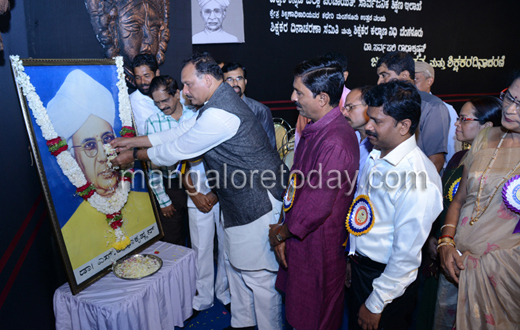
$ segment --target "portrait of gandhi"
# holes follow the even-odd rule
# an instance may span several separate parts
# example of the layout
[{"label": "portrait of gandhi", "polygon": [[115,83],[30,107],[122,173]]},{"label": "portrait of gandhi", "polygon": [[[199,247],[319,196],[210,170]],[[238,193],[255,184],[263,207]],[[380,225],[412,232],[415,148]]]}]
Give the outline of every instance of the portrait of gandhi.
[{"label": "portrait of gandhi", "polygon": [[[232,43],[243,42],[243,40],[239,41],[238,37],[225,31],[223,25],[224,21],[228,15],[228,8],[230,5],[230,0],[192,0],[192,18],[198,14],[203,21],[204,25],[203,30],[197,33],[192,36],[192,44],[225,43]],[[233,17],[233,21],[228,25],[236,25],[241,22],[243,29],[243,17]],[[195,23],[193,26],[193,32],[197,31]],[[196,10],[193,1],[196,1],[198,10]]]},{"label": "portrait of gandhi", "polygon": [[94,185],[98,194],[104,197],[110,197],[115,193],[119,180],[118,173],[107,165],[108,160],[103,145],[115,139],[113,127],[115,118],[115,103],[109,90],[81,70],[73,70],[68,75],[56,94],[49,102],[47,106],[47,112],[58,135],[67,141],[68,149],[76,160],[86,179]]},{"label": "portrait of gandhi", "polygon": [[159,65],[163,64],[165,60],[165,55],[170,37],[168,25],[169,15],[169,0],[84,0],[91,19],[91,23],[97,38],[103,47],[106,57],[111,58],[118,55],[123,56],[127,81],[134,86],[132,67],[132,62],[135,56],[141,53],[154,54]]}]

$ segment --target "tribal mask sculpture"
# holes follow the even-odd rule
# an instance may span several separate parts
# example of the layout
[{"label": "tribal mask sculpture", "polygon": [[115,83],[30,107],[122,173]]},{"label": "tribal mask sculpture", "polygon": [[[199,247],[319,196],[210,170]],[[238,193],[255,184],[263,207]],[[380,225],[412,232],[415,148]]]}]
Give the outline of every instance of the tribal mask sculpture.
[{"label": "tribal mask sculpture", "polygon": [[85,0],[86,5],[95,34],[104,49],[105,57],[110,58],[119,55],[123,56],[128,83],[135,87],[131,63],[134,57],[141,53],[147,53],[155,55],[159,65],[165,62],[165,55],[170,37],[168,26],[169,12],[169,0]]}]

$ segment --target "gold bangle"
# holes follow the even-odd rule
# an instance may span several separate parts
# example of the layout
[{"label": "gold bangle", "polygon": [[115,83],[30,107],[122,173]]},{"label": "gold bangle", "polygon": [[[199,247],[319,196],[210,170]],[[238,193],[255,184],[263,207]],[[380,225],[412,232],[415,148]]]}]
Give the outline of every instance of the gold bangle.
[{"label": "gold bangle", "polygon": [[453,245],[455,244],[445,242],[440,244],[439,244],[436,249],[437,249],[437,252],[441,246],[451,245],[452,247],[457,248]]},{"label": "gold bangle", "polygon": [[440,230],[442,233],[442,230],[446,227],[451,227],[455,229],[456,229],[456,226],[452,224],[446,224],[442,226],[441,226]]},{"label": "gold bangle", "polygon": [[442,238],[438,240],[438,244],[443,243],[451,243],[455,245],[455,243],[453,239],[448,237],[444,237],[446,238]]}]

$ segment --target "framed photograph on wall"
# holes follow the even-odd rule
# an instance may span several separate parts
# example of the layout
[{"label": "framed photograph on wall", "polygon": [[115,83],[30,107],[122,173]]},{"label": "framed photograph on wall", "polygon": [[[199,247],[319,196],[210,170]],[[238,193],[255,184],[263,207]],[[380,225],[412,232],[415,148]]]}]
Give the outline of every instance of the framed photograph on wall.
[{"label": "framed photograph on wall", "polygon": [[135,135],[129,98],[125,81],[122,57],[104,60],[74,60],[20,59],[16,56],[11,56],[11,63],[25,122],[51,220],[53,229],[67,273],[71,291],[76,294],[109,272],[113,262],[129,254],[142,250],[161,238],[163,234],[153,196],[148,186],[143,164],[135,163],[136,168],[114,168],[110,161],[116,154],[109,144],[115,137]]},{"label": "framed photograph on wall", "polygon": [[207,44],[230,43],[245,43],[244,28],[244,24],[243,5],[242,0],[191,0],[192,18],[192,44]]}]

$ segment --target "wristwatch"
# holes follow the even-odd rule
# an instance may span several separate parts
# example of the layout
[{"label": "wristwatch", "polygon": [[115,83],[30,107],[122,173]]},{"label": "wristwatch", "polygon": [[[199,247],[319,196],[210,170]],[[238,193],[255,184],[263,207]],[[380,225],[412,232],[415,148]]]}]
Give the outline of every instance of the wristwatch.
[{"label": "wristwatch", "polygon": [[137,154],[138,150],[139,150],[138,148],[134,148],[133,151],[133,155],[134,161],[139,161]]},{"label": "wristwatch", "polygon": [[284,241],[284,240],[280,233],[282,228],[282,225],[279,225],[277,232],[275,236],[278,241],[279,243],[280,241],[280,243]]}]

